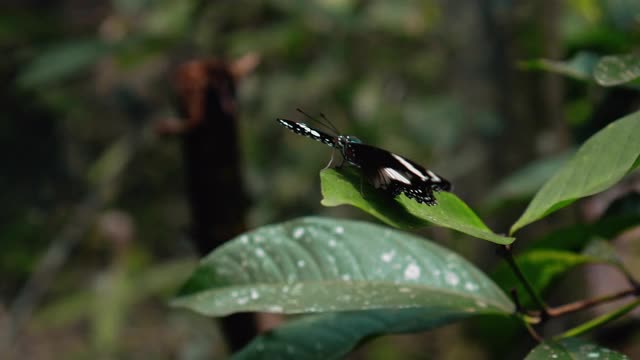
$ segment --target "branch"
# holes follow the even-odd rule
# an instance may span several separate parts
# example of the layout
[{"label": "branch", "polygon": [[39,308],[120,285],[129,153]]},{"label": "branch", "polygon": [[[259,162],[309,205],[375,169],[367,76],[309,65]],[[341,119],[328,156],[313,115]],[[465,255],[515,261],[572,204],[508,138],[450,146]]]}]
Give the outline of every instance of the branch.
[{"label": "branch", "polygon": [[636,299],[636,300],[617,309],[613,311],[608,313],[586,322],[569,330],[558,336],[554,339],[561,339],[565,338],[578,336],[587,332],[593,329],[615,320],[625,315],[640,305],[640,299]]},{"label": "branch", "polygon": [[525,289],[540,310],[540,316],[542,321],[547,318],[549,314],[548,313],[549,306],[547,305],[537,293],[531,284],[526,278],[518,266],[513,256],[512,249],[512,245],[505,245],[499,248],[499,253],[504,259],[506,261],[525,288]]},{"label": "branch", "polygon": [[551,308],[547,308],[548,315],[552,317],[557,317],[593,307],[605,303],[621,299],[628,296],[634,295],[638,295],[638,290],[635,288],[631,288],[619,292],[590,299],[582,300]]}]

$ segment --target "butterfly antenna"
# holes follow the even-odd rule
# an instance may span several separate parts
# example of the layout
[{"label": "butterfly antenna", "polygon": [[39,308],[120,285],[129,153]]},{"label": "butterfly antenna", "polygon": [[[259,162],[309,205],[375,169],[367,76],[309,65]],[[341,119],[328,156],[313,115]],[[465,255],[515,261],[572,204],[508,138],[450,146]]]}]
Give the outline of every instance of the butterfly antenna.
[{"label": "butterfly antenna", "polygon": [[304,115],[304,116],[313,121],[336,133],[336,135],[339,135],[340,133],[331,123],[331,126],[328,125],[311,116],[299,108],[296,109],[296,110]]},{"label": "butterfly antenna", "polygon": [[325,113],[320,113],[320,117],[324,120],[333,128],[336,133],[340,134],[340,132],[335,125],[323,114]]}]

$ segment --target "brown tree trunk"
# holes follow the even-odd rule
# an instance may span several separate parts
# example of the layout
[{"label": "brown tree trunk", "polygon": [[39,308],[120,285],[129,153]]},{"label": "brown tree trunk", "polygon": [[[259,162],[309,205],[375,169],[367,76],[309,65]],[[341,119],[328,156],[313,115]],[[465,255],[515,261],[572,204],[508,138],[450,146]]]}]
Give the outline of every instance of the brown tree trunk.
[{"label": "brown tree trunk", "polygon": [[[245,215],[248,201],[243,188],[238,141],[235,88],[236,78],[234,72],[233,65],[219,60],[194,60],[183,64],[178,68],[174,84],[178,99],[177,107],[183,121],[165,124],[161,130],[182,135],[188,197],[192,220],[191,237],[200,255],[203,256],[233,237],[246,230]],[[257,333],[255,315],[246,313],[231,315],[220,320],[231,351],[237,351],[246,345]]]}]

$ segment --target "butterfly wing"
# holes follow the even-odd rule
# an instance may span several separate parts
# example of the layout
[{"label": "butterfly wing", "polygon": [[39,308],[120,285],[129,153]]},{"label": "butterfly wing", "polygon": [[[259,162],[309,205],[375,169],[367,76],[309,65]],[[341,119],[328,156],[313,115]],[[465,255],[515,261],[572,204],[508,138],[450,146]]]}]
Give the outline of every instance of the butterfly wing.
[{"label": "butterfly wing", "polygon": [[318,130],[310,127],[303,123],[296,122],[289,120],[278,118],[277,120],[280,124],[297,134],[302,135],[323,143],[329,146],[336,148],[338,147],[338,142],[336,137]]},{"label": "butterfly wing", "polygon": [[361,143],[348,143],[343,150],[343,154],[346,160],[361,169],[364,176],[375,188],[379,188],[389,192],[394,196],[404,193],[407,197],[412,198],[421,203],[425,203],[429,205],[435,205],[436,201],[433,195],[433,191],[448,191],[452,188],[448,181],[409,159],[382,149]]}]

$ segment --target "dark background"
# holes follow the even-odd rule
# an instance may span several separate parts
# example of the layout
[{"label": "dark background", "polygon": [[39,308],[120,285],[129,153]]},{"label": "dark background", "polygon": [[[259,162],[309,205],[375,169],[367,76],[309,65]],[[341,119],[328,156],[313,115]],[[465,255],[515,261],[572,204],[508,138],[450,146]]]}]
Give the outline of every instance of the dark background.
[{"label": "dark background", "polygon": [[[603,126],[637,108],[637,90],[606,87],[528,69],[521,62],[535,58],[567,59],[579,53],[610,54],[631,52],[640,42],[640,2],[629,0],[452,1],[278,0],[218,2],[191,0],[35,1],[5,1],[0,11],[0,268],[0,324],[4,331],[0,346],[28,359],[159,358],[197,359],[222,357],[226,348],[214,321],[165,305],[199,258],[193,242],[180,134],[160,136],[161,123],[179,117],[174,73],[186,60],[216,58],[230,63],[249,55],[257,64],[237,80],[237,145],[198,165],[215,169],[226,157],[239,156],[240,184],[246,194],[236,196],[248,228],[308,214],[371,219],[352,208],[321,208],[318,171],[329,161],[331,149],[288,132],[274,121],[276,117],[302,120],[295,108],[324,113],[345,133],[411,158],[453,181],[457,193],[497,232],[506,232],[535,190],[554,170],[558,159]],[[413,358],[468,359],[521,357],[529,346],[488,341],[471,327],[455,325],[423,335],[383,337],[361,348],[353,357],[370,359]],[[488,272],[498,260],[492,245],[441,229],[428,229],[422,233],[464,255]],[[564,224],[594,219],[588,202],[565,210],[519,233],[523,243]],[[557,286],[557,301],[594,292],[589,276],[579,271]],[[639,337],[637,327],[620,338],[602,333],[602,342],[630,354]],[[523,177],[503,183],[513,172],[535,162],[543,164]],[[614,281],[599,273],[599,283]],[[638,256],[632,248],[626,256]]]}]

